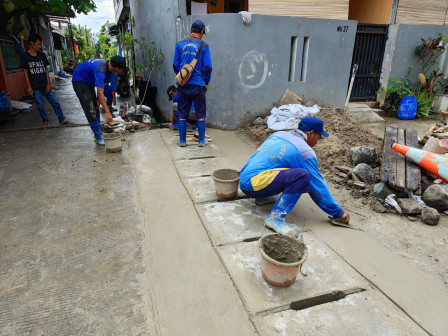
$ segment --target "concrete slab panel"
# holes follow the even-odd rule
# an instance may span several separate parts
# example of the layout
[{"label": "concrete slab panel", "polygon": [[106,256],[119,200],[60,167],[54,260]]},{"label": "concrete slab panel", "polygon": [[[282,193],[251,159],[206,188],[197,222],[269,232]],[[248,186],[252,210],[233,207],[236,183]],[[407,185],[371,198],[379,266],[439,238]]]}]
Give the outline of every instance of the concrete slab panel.
[{"label": "concrete slab panel", "polygon": [[202,157],[211,157],[221,156],[220,150],[215,144],[211,143],[204,147],[199,147],[196,142],[187,142],[187,147],[179,147],[177,143],[178,142],[178,138],[177,134],[173,134],[173,130],[160,130],[160,133],[164,142],[171,153],[174,161]]},{"label": "concrete slab panel", "polygon": [[174,162],[174,163],[179,174],[182,178],[194,177],[206,175],[210,175],[216,170],[225,168],[238,170],[241,168],[226,157],[215,157],[217,158],[212,158],[189,160],[179,160]]},{"label": "concrete slab panel", "polygon": [[308,336],[326,336],[335,335],[340,336],[363,335],[386,335],[390,336],[413,335],[427,335],[423,330],[376,289],[350,295],[341,300],[298,311],[289,310],[253,319],[261,336],[271,335],[288,336],[294,335]]},{"label": "concrete slab panel", "polygon": [[[264,227],[264,220],[270,212],[272,205],[257,206],[253,199],[242,199],[238,200],[225,202],[217,202],[202,204],[198,206],[199,213],[215,245],[220,245],[238,242],[251,238],[258,237],[271,231]],[[287,218],[288,223],[297,223],[297,218],[294,214],[290,213]]]},{"label": "concrete slab panel", "polygon": [[[205,176],[203,177],[199,177],[187,178],[183,179],[185,186],[194,202],[198,203],[210,201],[216,201],[220,198],[216,195],[216,191],[215,187],[214,182],[211,176]],[[245,196],[241,191],[242,190],[238,190],[238,196]]]},{"label": "concrete slab panel", "polygon": [[307,276],[305,277],[299,273],[295,282],[292,286],[285,288],[278,288],[270,285],[263,279],[261,271],[261,258],[257,246],[257,242],[241,243],[218,247],[217,249],[245,301],[249,311],[253,314],[286,305],[292,302],[339,290],[345,290],[358,287],[363,288],[368,288],[369,284],[341,259],[321,242],[311,233],[304,232],[303,237],[308,249],[308,259],[305,263],[302,270]]}]

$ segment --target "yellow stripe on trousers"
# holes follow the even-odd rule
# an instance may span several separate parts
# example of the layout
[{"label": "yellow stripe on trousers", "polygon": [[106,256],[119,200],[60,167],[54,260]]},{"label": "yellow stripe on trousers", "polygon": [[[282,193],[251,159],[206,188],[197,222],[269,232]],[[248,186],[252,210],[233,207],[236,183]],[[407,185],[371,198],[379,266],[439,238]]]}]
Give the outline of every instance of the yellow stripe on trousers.
[{"label": "yellow stripe on trousers", "polygon": [[276,177],[281,170],[285,170],[290,168],[276,168],[278,169],[273,169],[264,171],[256,175],[251,178],[251,183],[254,190],[254,191],[258,191],[263,189],[269,185]]}]

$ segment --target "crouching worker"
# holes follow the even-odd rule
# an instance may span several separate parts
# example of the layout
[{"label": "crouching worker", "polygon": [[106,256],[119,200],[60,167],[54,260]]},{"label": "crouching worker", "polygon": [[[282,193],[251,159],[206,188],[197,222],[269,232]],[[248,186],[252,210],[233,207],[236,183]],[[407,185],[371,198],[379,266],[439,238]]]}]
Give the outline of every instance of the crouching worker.
[{"label": "crouching worker", "polygon": [[254,198],[257,205],[275,203],[269,215],[265,220],[264,225],[279,233],[297,236],[298,232],[289,226],[285,221],[285,217],[293,208],[299,199],[302,193],[308,193],[316,204],[326,213],[345,223],[349,222],[349,215],[337,204],[325,183],[320,173],[315,152],[312,148],[322,136],[328,137],[328,133],[323,130],[323,121],[315,117],[305,117],[301,121],[297,130],[293,132],[279,131],[268,137],[251,157],[241,171],[240,176],[240,188],[247,196]]},{"label": "crouching worker", "polygon": [[[172,121],[169,125],[170,130],[178,130],[178,122],[179,118],[178,105],[178,97],[177,93],[178,91],[176,87],[172,85],[167,89],[167,91],[168,97],[170,101],[173,101],[173,106]],[[196,127],[197,122],[195,119],[195,111],[194,102],[192,102],[189,116],[187,120],[189,124],[193,125],[193,129],[196,129],[195,125]]]}]

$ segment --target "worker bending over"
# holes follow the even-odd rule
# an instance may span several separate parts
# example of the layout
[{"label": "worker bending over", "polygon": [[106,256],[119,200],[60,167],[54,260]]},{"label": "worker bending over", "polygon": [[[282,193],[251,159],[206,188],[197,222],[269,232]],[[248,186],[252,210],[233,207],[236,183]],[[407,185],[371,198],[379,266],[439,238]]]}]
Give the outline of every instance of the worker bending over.
[{"label": "worker bending over", "polygon": [[[298,232],[290,227],[285,221],[285,217],[293,208],[299,199],[302,193],[308,193],[316,204],[325,212],[344,223],[349,223],[349,215],[337,204],[327,186],[319,170],[316,155],[312,148],[322,136],[328,137],[328,133],[323,130],[323,121],[315,117],[305,117],[300,122],[297,130],[293,132],[281,131],[275,133],[266,139],[253,155],[249,159],[240,174],[240,189],[248,196],[255,199],[256,205],[261,205],[275,202],[270,214],[265,220],[264,225],[279,233],[297,236]],[[280,198],[275,197],[281,193]]]}]

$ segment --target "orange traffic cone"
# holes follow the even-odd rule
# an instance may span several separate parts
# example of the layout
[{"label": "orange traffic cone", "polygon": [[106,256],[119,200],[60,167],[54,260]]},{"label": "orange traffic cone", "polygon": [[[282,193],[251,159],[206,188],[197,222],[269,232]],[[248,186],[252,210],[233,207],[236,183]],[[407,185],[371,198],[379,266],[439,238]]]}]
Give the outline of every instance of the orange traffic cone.
[{"label": "orange traffic cone", "polygon": [[448,183],[448,156],[443,155],[421,150],[416,148],[411,147],[394,143],[391,148],[393,149],[419,165],[420,166],[441,179],[446,183]]}]

